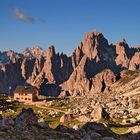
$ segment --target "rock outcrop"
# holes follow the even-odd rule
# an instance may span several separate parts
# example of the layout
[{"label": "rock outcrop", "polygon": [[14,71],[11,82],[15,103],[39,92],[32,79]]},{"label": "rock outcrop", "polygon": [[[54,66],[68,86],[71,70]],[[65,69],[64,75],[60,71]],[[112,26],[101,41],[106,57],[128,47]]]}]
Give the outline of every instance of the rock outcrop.
[{"label": "rock outcrop", "polygon": [[110,87],[114,82],[115,84],[116,78],[116,77],[114,73],[109,69],[106,69],[101,72],[97,74],[92,78],[91,83],[92,87],[91,85],[91,91],[90,91],[92,94],[97,93],[104,92],[108,92]]},{"label": "rock outcrop", "polygon": [[89,81],[86,76],[86,74],[84,68],[87,58],[85,55],[81,60],[79,64],[73,72],[70,77],[68,81],[67,81],[61,85],[62,89],[66,91],[69,91],[71,95],[79,95],[77,94],[81,95],[86,93],[89,92]]},{"label": "rock outcrop", "polygon": [[131,70],[136,71],[134,70],[140,69],[140,52],[135,52],[135,53],[130,61],[129,70]]},{"label": "rock outcrop", "polygon": [[62,84],[62,89],[66,91],[69,91],[71,95],[85,95],[89,94],[93,95],[93,94],[102,92],[106,92],[108,91],[110,86],[116,81],[116,77],[114,73],[111,70],[107,69],[97,74],[90,79],[87,79],[86,74],[83,67],[85,66],[81,65],[85,63],[82,62],[87,59],[83,57],[81,62],[82,64],[77,67],[75,71],[72,74],[70,78],[66,83]]},{"label": "rock outcrop", "polygon": [[91,118],[92,117],[94,121],[100,121],[102,119],[109,119],[109,114],[106,112],[105,108],[104,108],[100,105],[96,105],[94,108],[94,109],[91,114]]},{"label": "rock outcrop", "polygon": [[116,58],[115,59],[116,65],[120,65],[122,67],[128,68],[129,62],[129,55],[128,57],[129,49],[128,45],[125,40],[126,39],[122,39],[120,42],[115,45],[116,53]]}]

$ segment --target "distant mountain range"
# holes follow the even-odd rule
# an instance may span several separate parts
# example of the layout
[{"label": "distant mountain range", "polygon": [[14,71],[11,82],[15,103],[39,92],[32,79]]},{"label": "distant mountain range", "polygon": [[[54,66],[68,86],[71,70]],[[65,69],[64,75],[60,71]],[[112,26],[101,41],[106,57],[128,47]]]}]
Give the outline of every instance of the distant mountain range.
[{"label": "distant mountain range", "polygon": [[109,44],[107,40],[103,35],[104,34],[94,31],[85,34],[84,40],[74,51],[70,57],[65,54],[61,53],[61,54],[55,52],[54,46],[49,47],[48,51],[44,50],[38,46],[32,48],[28,48],[21,53],[17,53],[11,50],[10,51],[0,52],[0,93],[9,93],[9,87],[12,87],[12,93],[17,85],[24,85],[29,84],[40,88],[42,94],[46,95],[55,96],[60,95],[61,96],[65,96],[69,95],[73,96],[82,95],[92,95],[101,92],[109,92],[113,91],[111,87],[120,80],[123,72],[126,71],[132,72],[130,71],[137,72],[140,68],[140,47],[136,47],[130,48],[124,38],[116,44]]}]

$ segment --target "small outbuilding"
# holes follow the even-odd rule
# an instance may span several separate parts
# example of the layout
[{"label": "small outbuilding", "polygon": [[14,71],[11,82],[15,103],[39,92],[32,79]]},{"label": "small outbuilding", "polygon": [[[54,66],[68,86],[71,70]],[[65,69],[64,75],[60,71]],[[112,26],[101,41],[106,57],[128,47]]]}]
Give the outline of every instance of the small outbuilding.
[{"label": "small outbuilding", "polygon": [[37,100],[39,93],[39,91],[36,87],[32,86],[17,86],[14,93],[14,99],[15,101],[24,102],[32,102]]}]

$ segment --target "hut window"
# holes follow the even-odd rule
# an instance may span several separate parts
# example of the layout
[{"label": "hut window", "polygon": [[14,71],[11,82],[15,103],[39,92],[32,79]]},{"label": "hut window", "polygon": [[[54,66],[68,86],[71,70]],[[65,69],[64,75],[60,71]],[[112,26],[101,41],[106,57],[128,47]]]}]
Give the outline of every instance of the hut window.
[{"label": "hut window", "polygon": [[27,100],[27,98],[24,99]]}]

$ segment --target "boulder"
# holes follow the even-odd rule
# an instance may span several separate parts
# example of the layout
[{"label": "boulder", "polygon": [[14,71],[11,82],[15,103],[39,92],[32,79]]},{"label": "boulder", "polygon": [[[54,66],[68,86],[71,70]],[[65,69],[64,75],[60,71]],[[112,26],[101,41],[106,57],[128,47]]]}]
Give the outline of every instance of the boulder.
[{"label": "boulder", "polygon": [[27,108],[29,109],[22,109],[22,111],[15,119],[15,125],[14,125],[16,129],[26,129],[31,126],[34,125],[38,124],[37,119],[38,121],[38,119],[32,108]]},{"label": "boulder", "polygon": [[128,131],[129,132],[136,133],[140,132],[140,126],[133,126],[129,128]]},{"label": "boulder", "polygon": [[1,122],[1,128],[4,129],[9,129],[13,127],[14,125],[14,119],[13,121],[12,117],[8,116],[6,117],[4,117]]},{"label": "boulder", "polygon": [[78,118],[75,118],[80,122],[89,122],[91,120],[85,115],[81,115],[83,116],[79,116]]},{"label": "boulder", "polygon": [[64,114],[60,119],[60,123],[64,123],[70,121],[71,121],[72,117],[73,119],[73,114]]},{"label": "boulder", "polygon": [[74,130],[78,130],[79,128],[79,126],[78,125],[74,125],[73,128]]},{"label": "boulder", "polygon": [[102,119],[108,119],[109,117],[109,113],[106,112],[105,108],[104,108],[100,105],[96,105],[94,108],[94,109],[91,114],[91,118],[92,117],[94,121],[100,121]]},{"label": "boulder", "polygon": [[89,122],[87,123],[84,125],[83,125],[82,129],[83,129],[87,132],[85,133],[94,132],[98,133],[103,137],[116,137],[116,134],[110,130],[111,129],[104,124],[93,122]]},{"label": "boulder", "polygon": [[45,128],[49,128],[49,124],[46,120],[45,122],[43,118],[40,118],[38,121],[38,125]]}]

